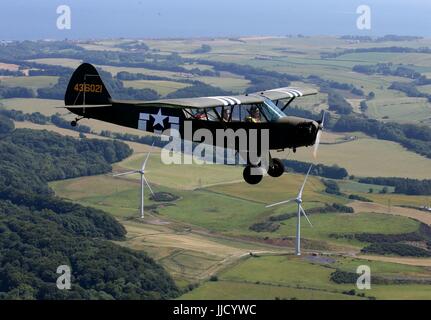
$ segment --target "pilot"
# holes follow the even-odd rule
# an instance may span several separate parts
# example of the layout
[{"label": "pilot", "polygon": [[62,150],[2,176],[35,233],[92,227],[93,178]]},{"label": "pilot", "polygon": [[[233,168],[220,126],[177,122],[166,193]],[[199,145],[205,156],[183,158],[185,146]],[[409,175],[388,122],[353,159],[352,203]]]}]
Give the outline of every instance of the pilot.
[{"label": "pilot", "polygon": [[230,116],[230,110],[228,109],[224,109],[223,114],[223,121],[225,122],[229,122]]},{"label": "pilot", "polygon": [[248,122],[259,123],[261,119],[260,114],[260,112],[258,108],[259,107],[253,106],[250,109],[250,115],[245,118],[245,121]]},{"label": "pilot", "polygon": [[197,113],[194,116],[195,119],[202,120],[207,120],[207,117],[205,111],[203,109],[199,109]]}]

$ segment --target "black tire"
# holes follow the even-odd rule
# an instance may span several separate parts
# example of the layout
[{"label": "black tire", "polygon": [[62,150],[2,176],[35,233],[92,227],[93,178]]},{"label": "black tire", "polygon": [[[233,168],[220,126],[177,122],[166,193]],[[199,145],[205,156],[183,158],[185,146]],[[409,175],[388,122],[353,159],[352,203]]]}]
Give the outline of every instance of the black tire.
[{"label": "black tire", "polygon": [[283,164],[281,160],[277,158],[273,158],[272,161],[272,167],[271,165],[268,169],[268,174],[272,177],[279,177],[284,174],[285,169]]},{"label": "black tire", "polygon": [[252,175],[251,172],[251,166],[246,166],[243,172],[243,177],[245,181],[249,184],[253,185],[257,184],[262,181],[263,176],[262,174],[258,175]]},{"label": "black tire", "polygon": [[77,125],[77,121],[71,121],[71,125],[72,127],[76,127]]}]

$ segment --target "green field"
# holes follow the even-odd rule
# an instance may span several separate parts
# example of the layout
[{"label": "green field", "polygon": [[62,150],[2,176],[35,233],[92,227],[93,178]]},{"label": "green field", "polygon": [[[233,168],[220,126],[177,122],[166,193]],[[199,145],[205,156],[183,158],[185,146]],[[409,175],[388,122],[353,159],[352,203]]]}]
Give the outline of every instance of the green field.
[{"label": "green field", "polygon": [[212,66],[203,64],[195,63],[186,63],[188,64],[179,65],[182,67],[189,70],[197,68],[198,69],[203,71],[208,70],[213,70],[214,68]]},{"label": "green field", "polygon": [[358,193],[358,194],[368,198],[373,201],[379,203],[387,205],[390,200],[392,205],[409,205],[422,206],[427,205],[431,203],[431,196],[412,196],[400,194],[379,194],[375,193],[371,194],[367,193]]},{"label": "green field", "polygon": [[209,85],[221,88],[227,91],[231,91],[235,93],[242,94],[244,93],[250,84],[250,81],[242,78],[228,76],[222,77],[212,77],[198,76],[194,78],[194,79],[205,83]]},{"label": "green field", "polygon": [[[304,178],[304,175],[294,174],[287,174],[275,179],[268,176],[263,178],[262,182],[254,186],[249,186],[244,183],[236,183],[225,185],[218,185],[209,187],[208,190],[218,193],[224,194],[247,200],[261,203],[263,206],[269,204],[291,198],[296,196]],[[304,191],[304,201],[308,199],[313,202],[318,203],[336,201],[343,201],[342,199],[323,193],[324,187],[318,178],[310,176]]]},{"label": "green field", "polygon": [[[348,258],[328,257],[305,257],[299,258],[292,256],[264,256],[245,260],[226,271],[219,273],[217,282],[208,282],[193,291],[182,296],[181,299],[291,299],[363,299],[365,297],[353,296],[342,293],[354,289],[357,294],[361,293],[368,297],[375,297],[379,299],[429,299],[431,292],[430,286],[413,284],[405,285],[371,285],[371,290],[358,290],[354,284],[336,284],[330,280],[330,274],[340,267],[343,271],[355,272],[357,267],[361,265],[369,265],[373,276],[389,276],[394,274],[417,275],[430,277],[430,272],[425,268],[413,267],[396,264],[366,261]],[[322,262],[318,259],[329,261]]]},{"label": "green field", "polygon": [[35,59],[31,60],[28,61],[35,62],[41,64],[54,65],[58,65],[71,68],[77,68],[82,62],[82,60],[75,59],[61,58],[43,58],[39,59]]},{"label": "green field", "polygon": [[137,89],[150,89],[154,90],[163,96],[181,89],[191,86],[190,84],[178,82],[171,81],[149,80],[135,80],[131,81],[124,81],[124,87],[131,87]]},{"label": "green field", "polygon": [[13,98],[11,99],[0,99],[0,106],[6,109],[12,109],[21,111],[27,113],[39,112],[43,114],[48,116],[57,113],[65,113],[66,109],[56,109],[64,106],[64,102],[61,100],[41,99],[33,98]]},{"label": "green field", "polygon": [[109,72],[114,76],[116,76],[119,72],[142,73],[146,75],[152,76],[167,77],[173,79],[171,80],[183,79],[187,79],[190,77],[185,74],[184,74],[177,72],[166,71],[160,70],[156,70],[144,68],[125,67],[121,67],[105,65],[97,65],[97,67]]},{"label": "green field", "polygon": [[[394,142],[374,139],[359,139],[354,141],[340,144],[330,145],[321,145],[319,151],[318,158],[318,162],[323,164],[330,165],[336,164],[347,169],[349,173],[358,176],[403,177],[407,177],[421,179],[431,178],[431,160],[412,152],[408,151],[398,144]],[[306,148],[298,149],[297,154],[291,154],[290,158],[295,160],[312,162],[312,151]]]},{"label": "green field", "polygon": [[[376,234],[396,234],[413,232],[419,229],[419,222],[405,217],[387,215],[383,214],[370,213],[350,214],[336,213],[338,214],[326,214],[312,215],[309,217],[313,224],[313,228],[309,226],[305,219],[302,219],[303,228],[302,229],[302,236],[308,239],[317,240],[322,240],[364,247],[364,243],[345,239],[340,239],[336,240],[330,237],[331,234],[373,233]],[[282,235],[295,237],[296,219],[291,219],[284,221],[277,233]]]},{"label": "green field", "polygon": [[385,63],[391,62],[394,64],[409,64],[413,62],[417,66],[422,66],[429,67],[431,64],[431,59],[430,55],[423,53],[391,53],[374,52],[370,53],[356,53],[346,54],[339,57],[336,59],[339,60],[351,61],[357,64],[363,64],[370,63],[368,64]]},{"label": "green field", "polygon": [[244,282],[239,283],[234,281],[222,280],[224,281],[219,280],[218,282],[206,282],[204,283],[196,289],[180,297],[179,300],[270,300],[279,299],[322,300],[348,300],[361,299],[358,297],[354,297],[337,293],[311,289],[302,289],[293,287],[274,285],[259,284]]},{"label": "green field", "polygon": [[[251,225],[265,220],[270,216],[296,211],[294,203],[274,208],[265,208],[265,204],[276,202],[295,196],[304,176],[288,174],[279,179],[266,178],[265,182],[252,188],[244,183],[236,183],[212,186],[206,189],[189,190],[167,183],[170,173],[165,171],[157,171],[154,164],[147,176],[155,192],[164,191],[180,196],[179,200],[169,205],[159,204],[155,212],[164,218],[232,236],[241,236],[276,239],[295,236],[296,218],[282,221],[278,230],[274,232],[256,232],[249,229]],[[135,217],[139,209],[139,188],[138,175],[127,178],[116,178],[109,176],[97,176],[54,182],[50,185],[59,196],[107,211],[119,218]],[[366,213],[356,214],[328,213],[310,215],[314,228],[309,227],[304,220],[302,235],[308,239],[361,248],[365,245],[353,240],[332,238],[330,234],[360,233],[362,232],[392,234],[413,232],[418,229],[420,223],[409,218],[382,214],[370,214]],[[304,193],[304,209],[335,203],[347,203],[346,199],[325,194],[321,182],[311,176]],[[146,206],[157,204],[149,199],[149,192],[146,191]],[[190,171],[200,166],[190,165]],[[155,163],[154,158],[148,165]]]},{"label": "green field", "polygon": [[416,123],[428,118],[431,114],[431,106],[425,98],[406,98],[379,99],[367,102],[368,108],[367,115],[373,118],[386,120],[387,121],[394,121],[402,123],[409,122]]},{"label": "green field", "polygon": [[35,91],[40,88],[52,87],[58,82],[58,77],[54,76],[34,76],[28,77],[22,76],[24,77],[13,77],[0,79],[0,84],[9,87],[23,87],[31,89]]},{"label": "green field", "polygon": [[[240,200],[227,196],[201,191],[181,191],[159,186],[152,183],[154,191],[167,191],[183,197],[171,206],[161,205],[157,210],[160,215],[184,222],[219,231],[229,231],[247,229],[251,221],[255,220],[263,211],[262,207],[244,200]],[[138,181],[119,179],[107,176],[98,176],[55,182],[50,185],[58,195],[81,203],[99,208],[111,213],[118,217],[136,216],[139,206],[140,187]],[[149,193],[147,190],[146,206],[154,204],[149,198]],[[99,184],[104,184],[105,188],[99,188]],[[223,202],[223,209],[217,206]],[[152,181],[150,177],[147,178]]]},{"label": "green field", "polygon": [[[191,164],[164,164],[161,160],[160,154],[155,154],[150,157],[148,164],[148,176],[151,181],[157,184],[179,189],[191,189],[203,187],[209,185],[220,183],[226,183],[232,181],[240,181],[242,178],[242,169],[238,166],[228,166],[216,164],[195,165]],[[135,169],[140,167],[143,161],[144,155],[137,154],[117,164],[124,169]],[[190,159],[186,154],[185,158]]]},{"label": "green field", "polygon": [[[369,184],[360,183],[355,181],[349,180],[335,180],[335,181],[340,188],[340,192],[349,194],[350,193],[368,193],[370,189],[373,189],[373,192],[378,193],[383,190],[385,186]],[[390,186],[386,186],[387,190],[389,193],[394,192],[395,188]]]}]

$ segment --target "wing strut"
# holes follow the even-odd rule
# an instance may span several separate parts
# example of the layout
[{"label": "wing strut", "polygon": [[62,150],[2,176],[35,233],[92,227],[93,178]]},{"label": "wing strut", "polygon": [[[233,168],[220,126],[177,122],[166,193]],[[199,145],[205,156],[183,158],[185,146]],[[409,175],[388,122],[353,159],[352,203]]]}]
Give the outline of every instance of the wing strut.
[{"label": "wing strut", "polygon": [[292,97],[281,109],[283,111],[287,108],[296,97]]}]

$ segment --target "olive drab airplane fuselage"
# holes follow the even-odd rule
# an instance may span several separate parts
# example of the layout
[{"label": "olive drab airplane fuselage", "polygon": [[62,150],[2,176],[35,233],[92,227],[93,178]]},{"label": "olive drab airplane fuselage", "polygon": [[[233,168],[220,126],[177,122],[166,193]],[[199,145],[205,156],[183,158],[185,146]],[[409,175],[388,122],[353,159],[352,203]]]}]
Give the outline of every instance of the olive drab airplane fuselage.
[{"label": "olive drab airplane fuselage", "polygon": [[[65,105],[67,109],[81,117],[72,122],[72,126],[76,126],[77,122],[83,118],[95,119],[122,126],[160,134],[168,129],[175,130],[180,134],[182,139],[189,139],[183,134],[187,122],[194,132],[200,129],[206,129],[216,135],[216,130],[221,129],[244,130],[248,133],[252,130],[259,132],[265,129],[269,134],[269,150],[294,149],[305,146],[318,145],[321,130],[323,129],[323,121],[317,121],[285,115],[283,111],[295,98],[303,96],[313,95],[318,92],[312,89],[290,88],[281,88],[243,95],[173,99],[165,99],[154,101],[122,101],[112,99],[97,71],[92,65],[84,63],[72,74],[65,96]],[[268,174],[275,177],[279,176],[285,171],[282,162],[278,159],[270,157]],[[247,165],[244,171],[244,179],[249,183],[254,184],[260,182],[262,176],[249,174],[251,165]]]}]

